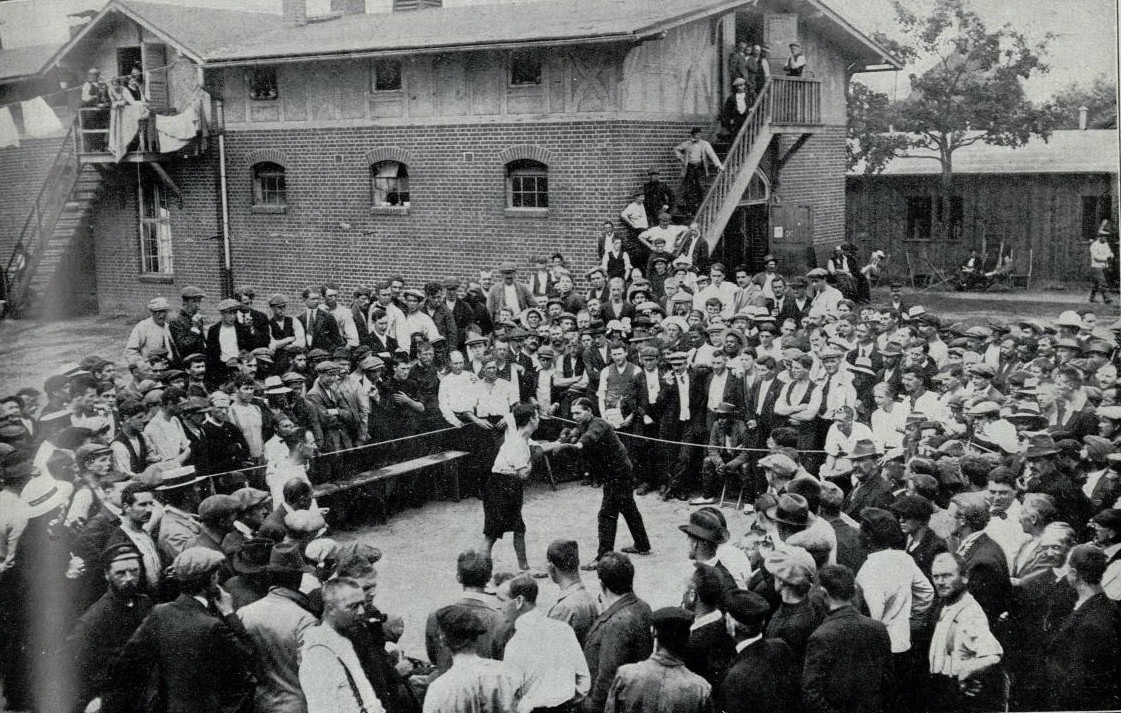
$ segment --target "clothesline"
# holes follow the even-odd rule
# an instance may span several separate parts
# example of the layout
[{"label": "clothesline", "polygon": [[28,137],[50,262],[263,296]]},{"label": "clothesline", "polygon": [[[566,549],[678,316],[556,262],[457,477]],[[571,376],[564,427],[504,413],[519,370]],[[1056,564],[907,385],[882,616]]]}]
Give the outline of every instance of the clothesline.
[{"label": "clothesline", "polygon": [[[23,103],[36,98],[45,99],[75,91],[81,91],[82,85],[80,84],[75,87],[70,87],[47,93],[38,95],[25,100],[15,101],[4,104],[0,104],[0,110],[9,108]],[[163,66],[150,69],[143,72],[144,76],[157,72],[173,68],[176,64],[169,64]],[[118,79],[126,79],[131,75],[121,75],[102,80],[107,84],[112,81]]]}]

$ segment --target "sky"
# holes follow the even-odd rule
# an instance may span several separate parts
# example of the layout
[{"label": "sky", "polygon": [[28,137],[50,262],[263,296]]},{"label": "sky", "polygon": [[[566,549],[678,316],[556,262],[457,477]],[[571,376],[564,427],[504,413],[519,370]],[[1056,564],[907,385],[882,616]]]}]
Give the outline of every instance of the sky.
[{"label": "sky", "polygon": [[[1089,84],[1097,75],[1104,74],[1116,82],[1118,59],[1118,23],[1117,0],[970,0],[971,5],[993,29],[1009,21],[1033,42],[1041,39],[1048,31],[1056,34],[1048,60],[1053,67],[1049,74],[1030,80],[1024,87],[1030,99],[1041,101],[1074,83]],[[66,41],[68,35],[66,14],[82,10],[100,8],[106,0],[0,0],[0,39],[6,48]],[[890,35],[896,31],[894,13],[889,0],[823,0],[826,4],[867,34],[882,31]],[[908,91],[908,72],[922,72],[925,67],[919,66],[900,71],[859,75],[860,80],[895,97],[905,96]],[[154,0],[176,4],[270,12],[279,12],[281,0]],[[919,14],[934,0],[902,0],[909,9]],[[329,8],[329,0],[308,0],[309,14],[316,14]],[[445,0],[445,5],[491,2],[496,0]],[[391,0],[367,0],[368,10],[387,4]],[[648,0],[669,3],[673,0]]]}]

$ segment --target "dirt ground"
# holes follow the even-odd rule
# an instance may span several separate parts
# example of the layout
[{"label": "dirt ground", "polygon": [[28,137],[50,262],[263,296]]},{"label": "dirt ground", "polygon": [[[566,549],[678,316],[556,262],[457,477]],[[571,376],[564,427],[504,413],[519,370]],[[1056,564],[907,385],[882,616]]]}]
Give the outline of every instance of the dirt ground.
[{"label": "dirt ground", "polygon": [[[458,503],[436,502],[393,516],[387,524],[334,534],[337,540],[364,540],[383,550],[378,598],[383,610],[403,616],[406,624],[403,645],[410,655],[424,659],[424,624],[427,613],[457,598],[459,589],[455,579],[455,558],[461,550],[481,544],[482,512],[480,500],[468,499]],[[65,363],[74,362],[91,353],[123,361],[123,347],[136,315],[133,319],[96,317],[47,323],[16,321],[0,321],[0,393],[11,392],[24,385],[41,386],[44,379]],[[546,544],[562,536],[578,540],[583,558],[594,555],[596,544],[596,516],[601,492],[595,488],[563,483],[555,493],[539,483],[527,487],[524,514],[528,526],[527,543],[532,566],[543,568]],[[666,503],[651,495],[638,499],[655,554],[636,559],[636,592],[656,607],[678,603],[689,568],[684,535],[676,528],[687,521],[690,508],[679,500]],[[1050,319],[1065,309],[1077,309],[1086,304],[1082,292],[967,294],[931,291],[910,295],[909,299],[946,318],[974,322],[1027,316]],[[517,568],[509,537],[495,547],[496,570]],[[745,533],[749,524],[745,515],[727,507],[725,513],[735,540]],[[546,580],[542,580],[541,606],[554,602],[558,590]],[[633,544],[625,525],[620,522],[616,548]],[[1117,309],[1096,305],[1099,316],[1117,317]],[[596,592],[594,576],[588,581]]]}]

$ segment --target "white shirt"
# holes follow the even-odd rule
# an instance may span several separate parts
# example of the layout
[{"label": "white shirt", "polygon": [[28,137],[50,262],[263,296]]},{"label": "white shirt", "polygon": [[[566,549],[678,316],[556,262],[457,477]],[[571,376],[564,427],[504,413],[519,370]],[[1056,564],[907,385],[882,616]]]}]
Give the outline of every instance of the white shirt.
[{"label": "white shirt", "polygon": [[240,351],[237,339],[236,326],[222,324],[219,329],[220,360],[224,362],[239,356]]},{"label": "white shirt", "polygon": [[638,230],[645,230],[649,227],[646,212],[644,205],[636,202],[632,202],[621,212],[621,217],[626,224],[632,228]]},{"label": "white shirt", "polygon": [[190,443],[178,418],[168,417],[161,408],[144,427],[143,433],[147,438],[147,443],[155,450],[158,461],[165,461],[177,458],[190,447]]},{"label": "white shirt", "polygon": [[399,348],[410,351],[412,344],[412,335],[416,333],[422,333],[428,341],[433,342],[443,339],[432,319],[422,311],[418,311],[408,315],[403,315],[397,324],[396,340]]},{"label": "white shirt", "polygon": [[748,590],[753,573],[750,560],[745,552],[731,543],[725,543],[717,546],[716,561],[721,562],[731,575],[738,588]]},{"label": "white shirt", "polygon": [[932,674],[956,677],[964,661],[991,655],[1003,656],[1003,649],[990,630],[986,615],[974,598],[969,592],[964,592],[958,602],[943,607],[933,633],[929,654],[930,670]]},{"label": "white shirt", "polygon": [[930,610],[934,596],[933,587],[908,553],[901,550],[888,549],[869,554],[856,577],[856,582],[861,586],[871,617],[884,623],[888,630],[893,654],[911,650],[910,622],[912,617]]},{"label": "white shirt", "polygon": [[722,373],[712,372],[708,392],[707,406],[709,411],[714,411],[719,404],[723,402],[725,388],[730,372],[726,367]]},{"label": "white shirt", "polygon": [[348,346],[355,347],[359,345],[359,338],[354,319],[352,310],[348,307],[338,303],[335,308],[327,311],[334,316],[338,324],[340,333],[346,340]]},{"label": "white shirt", "polygon": [[909,413],[909,408],[906,403],[895,402],[890,413],[878,407],[871,415],[870,420],[872,438],[884,451],[902,446],[904,437],[904,431]]},{"label": "white shirt", "polygon": [[[846,456],[852,452],[858,440],[875,440],[875,436],[869,427],[859,422],[853,422],[850,434],[846,437],[835,422],[827,430],[824,446],[825,453],[834,457],[835,461],[831,472],[825,472],[819,473],[823,478],[850,470],[852,463]],[[823,464],[822,469],[826,469]]]},{"label": "white shirt", "polygon": [[1023,508],[1018,500],[1013,500],[1012,504],[1008,507],[1005,518],[1000,518],[994,512],[984,530],[1003,550],[1010,569],[1012,569],[1016,555],[1023,543],[1031,538],[1023,530],[1020,524],[1020,516]]},{"label": "white shirt", "polygon": [[586,659],[571,626],[566,623],[546,617],[538,608],[519,616],[514,625],[515,632],[504,649],[503,662],[511,668],[518,683],[520,698],[517,709],[518,713],[528,713],[536,708],[557,706],[579,696],[585,696],[590,689],[590,674]]},{"label": "white shirt", "polygon": [[140,554],[143,562],[145,576],[150,587],[154,590],[159,583],[162,570],[160,556],[156,545],[150,534],[142,529],[134,529],[129,521],[122,518],[120,528],[136,547]]},{"label": "white shirt", "polygon": [[511,284],[504,284],[503,289],[503,302],[505,307],[516,317],[521,311],[516,283]]},{"label": "white shirt", "polygon": [[495,473],[510,475],[516,475],[520,470],[531,467],[531,453],[530,448],[532,441],[523,437],[515,430],[508,428],[491,470]]},{"label": "white shirt", "polygon": [[1108,262],[1113,256],[1113,252],[1108,241],[1104,242],[1096,240],[1090,244],[1091,267],[1100,269],[1108,267]]},{"label": "white shirt", "polygon": [[690,381],[690,376],[687,371],[680,374],[674,373],[673,377],[678,386],[679,411],[678,416],[679,421],[687,421],[691,419],[689,396],[690,391],[689,387]]},{"label": "white shirt", "polygon": [[478,378],[474,373],[465,369],[461,373],[457,374],[450,372],[441,378],[438,394],[438,401],[441,413],[447,423],[453,426],[458,426],[462,423],[454,414],[471,411],[477,402],[476,385]]},{"label": "white shirt", "polygon": [[[1121,559],[1110,563],[1107,567],[1101,581],[1101,585],[1106,595],[1112,600],[1117,601],[1121,600]],[[1117,552],[1121,551],[1121,542],[1103,549],[1108,558],[1112,558]]]},{"label": "white shirt", "polygon": [[479,379],[474,390],[476,396],[475,403],[475,412],[480,419],[492,416],[504,416],[510,413],[513,405],[518,403],[519,397],[517,390],[513,386],[511,382],[498,377],[493,384],[489,384],[484,380]]}]

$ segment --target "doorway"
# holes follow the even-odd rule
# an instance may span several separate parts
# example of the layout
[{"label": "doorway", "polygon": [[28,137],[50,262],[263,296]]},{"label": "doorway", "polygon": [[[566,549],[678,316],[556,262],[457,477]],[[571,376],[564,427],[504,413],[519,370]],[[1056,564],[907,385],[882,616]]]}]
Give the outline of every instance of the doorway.
[{"label": "doorway", "polygon": [[738,207],[732,215],[714,252],[713,260],[722,262],[730,276],[738,265],[747,266],[750,275],[763,270],[763,257],[767,254],[769,246],[768,237],[769,218],[767,205],[762,203]]},{"label": "doorway", "polygon": [[138,46],[134,47],[121,47],[117,48],[117,77],[127,77],[133,68],[142,68],[142,54],[141,47]]}]

